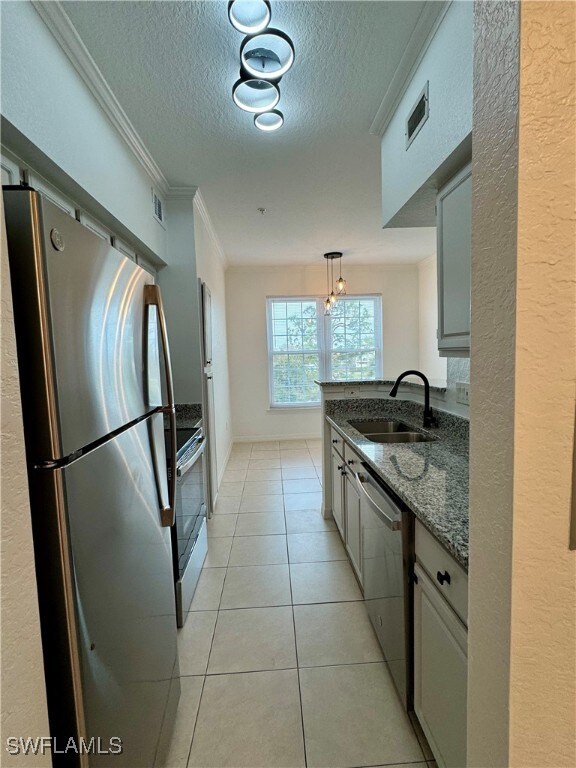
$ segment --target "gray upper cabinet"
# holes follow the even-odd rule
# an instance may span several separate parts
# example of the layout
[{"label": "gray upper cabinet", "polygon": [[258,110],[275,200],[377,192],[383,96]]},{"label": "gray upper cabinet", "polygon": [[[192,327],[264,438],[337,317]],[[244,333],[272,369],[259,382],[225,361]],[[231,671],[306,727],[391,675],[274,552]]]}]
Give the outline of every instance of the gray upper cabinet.
[{"label": "gray upper cabinet", "polygon": [[437,217],[438,296],[438,348],[441,356],[468,357],[470,352],[470,286],[471,240],[472,186],[471,165],[468,165],[457,174],[438,192],[436,213]]}]

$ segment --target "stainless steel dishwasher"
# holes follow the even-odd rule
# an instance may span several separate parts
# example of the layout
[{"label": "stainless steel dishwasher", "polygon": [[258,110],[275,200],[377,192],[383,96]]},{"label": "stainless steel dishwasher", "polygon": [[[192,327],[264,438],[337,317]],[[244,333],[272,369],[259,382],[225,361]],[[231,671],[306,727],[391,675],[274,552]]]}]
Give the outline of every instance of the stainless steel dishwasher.
[{"label": "stainless steel dishwasher", "polygon": [[411,563],[413,556],[413,515],[396,500],[366,464],[362,462],[362,470],[354,475],[361,499],[362,552],[364,597],[369,616],[379,641],[388,667],[404,707],[409,711],[413,708],[412,637],[412,590],[410,581]]}]

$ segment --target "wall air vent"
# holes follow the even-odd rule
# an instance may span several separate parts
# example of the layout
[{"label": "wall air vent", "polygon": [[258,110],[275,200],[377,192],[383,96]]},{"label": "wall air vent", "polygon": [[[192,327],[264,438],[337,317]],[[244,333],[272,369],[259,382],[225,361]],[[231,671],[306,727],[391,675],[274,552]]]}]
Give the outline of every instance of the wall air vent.
[{"label": "wall air vent", "polygon": [[163,205],[162,201],[158,196],[154,189],[152,189],[152,199],[154,210],[154,215],[157,220],[161,223],[163,223]]},{"label": "wall air vent", "polygon": [[406,150],[408,148],[417,135],[428,118],[429,114],[428,81],[427,81],[406,121]]}]

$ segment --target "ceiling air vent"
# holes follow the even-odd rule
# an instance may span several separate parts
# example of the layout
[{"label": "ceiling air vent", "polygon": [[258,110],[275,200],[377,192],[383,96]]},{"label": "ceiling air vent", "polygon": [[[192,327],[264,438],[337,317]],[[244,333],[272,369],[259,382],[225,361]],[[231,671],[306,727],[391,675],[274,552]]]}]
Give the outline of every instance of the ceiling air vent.
[{"label": "ceiling air vent", "polygon": [[152,198],[154,209],[154,215],[157,220],[161,223],[163,223],[163,205],[161,200],[158,196],[156,192],[152,188]]},{"label": "ceiling air vent", "polygon": [[424,87],[406,121],[406,150],[408,148],[428,118],[429,114],[428,80]]}]

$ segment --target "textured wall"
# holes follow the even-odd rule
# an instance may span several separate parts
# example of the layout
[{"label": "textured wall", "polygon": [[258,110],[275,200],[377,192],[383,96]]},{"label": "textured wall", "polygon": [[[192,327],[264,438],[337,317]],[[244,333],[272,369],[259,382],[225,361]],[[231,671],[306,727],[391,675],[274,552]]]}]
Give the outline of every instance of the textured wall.
[{"label": "textured wall", "polygon": [[472,262],[471,279],[471,379],[473,390],[470,413],[470,519],[468,761],[470,768],[508,766],[508,729],[513,480],[516,241],[518,66],[519,3],[506,1],[475,3]]},{"label": "textured wall", "polygon": [[576,711],[576,554],[568,548],[576,376],[575,243],[575,5],[569,2],[478,3],[475,7],[473,194],[471,425],[469,639],[468,766],[562,768],[576,764],[575,733]]},{"label": "textured wall", "polygon": [[573,453],[576,370],[576,284],[575,159],[576,5],[572,2],[524,2],[521,11],[520,96],[518,186],[518,246],[516,324],[515,440],[511,666],[510,689],[510,765],[514,768],[553,768],[576,765],[576,552],[568,550],[568,537]]},{"label": "textured wall", "polygon": [[1,370],[1,517],[0,524],[2,556],[1,561],[1,681],[2,685],[1,713],[0,760],[1,766],[27,768],[52,765],[49,756],[10,756],[5,751],[5,739],[9,736],[43,736],[49,734],[44,679],[29,503],[28,497],[19,380],[13,322],[2,199],[0,195],[1,254],[1,343],[2,347]]}]

